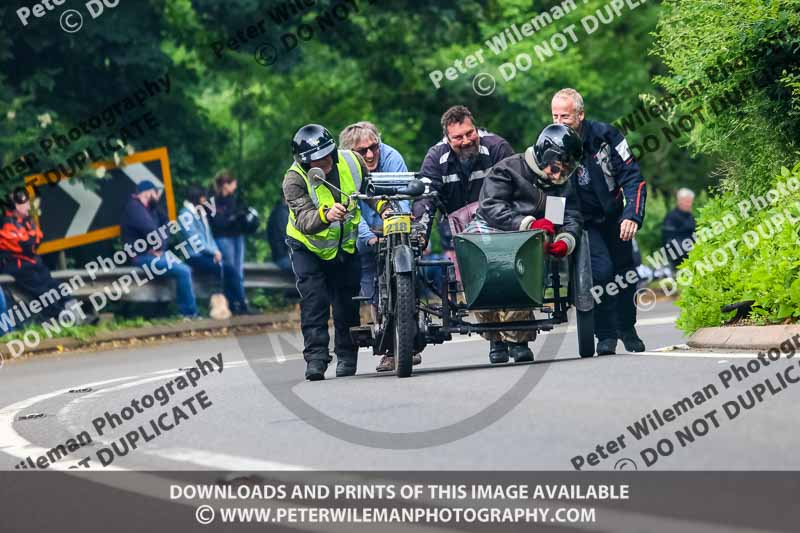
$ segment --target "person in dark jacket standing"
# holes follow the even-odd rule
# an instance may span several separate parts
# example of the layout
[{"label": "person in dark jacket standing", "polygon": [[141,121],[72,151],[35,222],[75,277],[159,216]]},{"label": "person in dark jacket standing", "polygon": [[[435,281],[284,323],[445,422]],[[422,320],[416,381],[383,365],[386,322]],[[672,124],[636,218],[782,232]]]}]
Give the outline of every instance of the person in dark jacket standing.
[{"label": "person in dark jacket standing", "polygon": [[[122,241],[132,249],[137,241],[147,241],[147,234],[158,233],[158,229],[168,223],[166,215],[158,206],[161,192],[151,180],[144,180],[137,184],[136,193],[130,197],[124,209],[120,223]],[[190,267],[176,259],[175,255],[166,250],[167,242],[161,242],[157,245],[149,247],[141,253],[136,253],[131,260],[134,265],[141,268],[146,262],[155,273],[157,268],[162,270],[164,275],[174,278],[176,286],[176,301],[180,314],[189,319],[198,318],[195,295],[194,293]]]},{"label": "person in dark jacket standing", "polygon": [[281,199],[275,205],[270,213],[267,224],[267,241],[271,250],[272,260],[282,271],[290,273],[292,272],[291,262],[289,256],[289,250],[286,244],[286,228],[289,217],[289,209],[281,191]]},{"label": "person in dark jacket standing", "polygon": [[[210,219],[211,227],[216,243],[222,254],[223,264],[237,271],[240,278],[244,281],[244,264],[245,242],[241,220],[245,210],[236,193],[238,182],[228,171],[223,171],[214,179],[215,193],[211,199],[214,203],[215,213]],[[245,299],[243,304],[238,302],[231,302],[231,311],[237,314],[250,314],[250,309]]]},{"label": "person in dark jacket standing", "polygon": [[[550,125],[543,130],[534,145],[528,148],[524,154],[517,154],[502,161],[490,169],[484,180],[480,196],[480,206],[466,231],[484,232],[494,230],[506,231],[543,230],[554,240],[545,244],[546,252],[555,257],[564,257],[573,252],[580,237],[583,219],[570,178],[580,165],[582,154],[582,141],[576,132],[564,125]],[[524,331],[509,331],[501,333],[488,333],[483,335],[491,342],[489,355],[490,363],[506,363],[512,357],[515,362],[533,361],[533,354],[527,343],[535,339],[535,333]],[[475,314],[480,322],[514,322],[534,319],[532,311],[482,311]],[[565,207],[563,221],[557,232],[553,222],[544,217],[548,197],[565,197]]]},{"label": "person in dark jacket standing", "polygon": [[644,220],[646,193],[645,182],[624,136],[611,125],[584,119],[584,102],[580,94],[573,89],[562,89],[555,94],[551,103],[553,122],[571,127],[583,138],[583,163],[577,170],[573,178],[590,243],[594,286],[605,286],[613,281],[619,288],[618,295],[602,294],[594,313],[598,355],[616,354],[617,341],[621,338],[627,351],[644,352],[645,346],[635,330],[636,316],[635,298],[636,284],[625,283],[626,272],[635,269],[631,242]]},{"label": "person in dark jacket standing", "polygon": [[[514,155],[513,148],[506,140],[497,135],[478,128],[469,109],[463,106],[454,106],[447,110],[440,119],[444,138],[429,149],[420,169],[424,181],[429,179],[431,189],[437,191],[448,215],[478,201],[485,174],[488,169],[505,158]],[[429,236],[435,220],[436,207],[433,199],[427,198],[415,201],[413,211],[415,218]]]},{"label": "person in dark jacket standing", "polygon": [[677,269],[690,252],[696,227],[696,223],[692,213],[693,203],[695,196],[694,192],[687,188],[681,188],[676,193],[677,207],[666,215],[662,227],[662,243],[664,247],[670,246],[674,250],[675,254],[666,254],[670,259],[671,266],[673,270]]}]

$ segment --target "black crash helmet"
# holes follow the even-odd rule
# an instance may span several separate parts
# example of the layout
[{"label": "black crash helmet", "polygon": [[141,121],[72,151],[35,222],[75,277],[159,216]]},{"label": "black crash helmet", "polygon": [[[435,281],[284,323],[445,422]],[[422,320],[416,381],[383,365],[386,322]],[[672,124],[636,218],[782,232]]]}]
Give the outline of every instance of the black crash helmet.
[{"label": "black crash helmet", "polygon": [[11,210],[15,209],[15,205],[23,204],[29,201],[29,195],[24,187],[18,187],[13,190],[7,193],[4,199],[6,208]]},{"label": "black crash helmet", "polygon": [[564,125],[554,124],[547,127],[542,131],[533,147],[534,156],[536,163],[542,171],[553,165],[562,168],[559,177],[555,180],[539,177],[539,184],[545,187],[565,184],[581,164],[583,151],[581,138],[573,129]]},{"label": "black crash helmet", "polygon": [[309,124],[299,129],[294,136],[291,143],[293,157],[296,162],[305,168],[313,161],[316,161],[324,158],[336,150],[336,143],[330,132],[322,126],[317,124]]}]

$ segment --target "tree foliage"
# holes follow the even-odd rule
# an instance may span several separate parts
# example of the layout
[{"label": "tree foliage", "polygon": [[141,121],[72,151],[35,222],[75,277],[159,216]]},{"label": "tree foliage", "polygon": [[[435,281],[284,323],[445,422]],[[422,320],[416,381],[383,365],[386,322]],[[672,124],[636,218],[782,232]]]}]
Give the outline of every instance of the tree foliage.
[{"label": "tree foliage", "polygon": [[[722,178],[718,196],[712,199],[701,212],[697,222],[700,231],[718,227],[721,217],[740,214],[738,206],[783,182],[792,175],[789,170],[800,156],[800,142],[797,136],[800,120],[800,4],[793,0],[761,0],[690,2],[667,0],[658,28],[655,50],[669,70],[657,80],[673,96],[685,95],[675,113],[690,113],[700,108],[706,120],[696,122],[687,141],[693,152],[717,157]],[[685,283],[679,305],[684,308],[678,325],[690,332],[705,326],[717,326],[731,317],[721,312],[721,306],[747,300],[755,301],[751,317],[763,323],[799,318],[798,248],[797,195],[791,195],[770,206],[738,217],[740,222],[694,248],[681,269],[690,282]],[[708,261],[728,257],[708,273]],[[793,166],[795,179],[800,166]]]},{"label": "tree foliage", "polygon": [[[85,23],[80,33],[64,34],[53,13],[22,29],[12,9],[6,9],[0,33],[0,153],[3,165],[36,148],[42,136],[70,130],[143,82],[168,73],[172,82],[171,93],[150,99],[145,106],[158,117],[159,128],[129,143],[136,151],[167,145],[179,197],[191,182],[207,183],[224,166],[238,175],[245,197],[265,215],[278,198],[281,180],[290,161],[289,140],[296,129],[309,121],[323,124],[336,134],[349,123],[370,119],[382,129],[384,141],[401,151],[411,169],[418,168],[428,147],[441,139],[439,117],[450,105],[468,104],[481,124],[505,137],[521,152],[550,121],[549,104],[553,92],[568,85],[584,93],[588,118],[611,122],[634,110],[644,97],[659,98],[664,92],[651,84],[652,75],[668,73],[658,58],[648,54],[661,9],[658,3],[644,3],[632,10],[627,8],[589,35],[580,22],[606,8],[605,0],[574,2],[577,8],[495,55],[485,42],[567,2],[516,0],[465,1],[449,3],[365,0],[316,2],[304,12],[278,21],[273,15],[289,0],[146,0],[124,3]],[[676,142],[643,159],[642,166],[650,187],[668,193],[687,184],[700,188],[708,182],[709,161],[688,155]],[[486,61],[436,88],[428,75],[433,70],[443,71],[481,49]],[[41,161],[40,171],[114,132],[104,128],[85,136],[67,150],[53,154],[52,161]],[[571,26],[578,39],[550,57],[536,50]],[[473,77],[481,71],[495,75],[498,88],[489,96],[480,96],[473,90]],[[515,62],[522,53],[532,57],[532,66],[505,82],[500,65]],[[253,56],[261,45],[272,45],[278,52],[274,65],[260,65]],[[288,52],[283,45],[285,34],[298,35],[303,23],[315,31]],[[342,3],[349,8],[346,14],[321,27],[320,19]],[[630,143],[639,142],[646,129],[630,133]],[[260,25],[264,31],[250,37],[247,27]],[[94,174],[85,171],[82,176],[90,185]],[[263,246],[257,245],[257,259],[265,257]]]}]

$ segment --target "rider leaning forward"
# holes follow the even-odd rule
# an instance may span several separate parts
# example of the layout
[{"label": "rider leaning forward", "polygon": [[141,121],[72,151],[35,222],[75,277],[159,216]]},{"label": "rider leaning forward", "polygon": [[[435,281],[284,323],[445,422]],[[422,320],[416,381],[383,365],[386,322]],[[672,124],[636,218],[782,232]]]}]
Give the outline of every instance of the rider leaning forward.
[{"label": "rider leaning forward", "polygon": [[[582,153],[582,142],[577,133],[564,125],[550,125],[542,131],[535,144],[522,153],[508,157],[493,167],[485,177],[480,196],[480,206],[465,232],[476,232],[544,230],[554,241],[545,245],[547,254],[560,258],[572,253],[581,233],[583,221],[576,195],[570,180],[580,164]],[[506,363],[510,356],[517,362],[533,361],[533,354],[527,343],[535,339],[535,332],[519,331],[492,332],[483,334],[490,342],[490,363]],[[532,311],[477,311],[476,316],[480,322],[515,322],[535,319]],[[547,196],[565,197],[564,219],[557,232],[553,223],[545,217]]]},{"label": "rider leaning forward", "polygon": [[[301,297],[301,328],[304,340],[305,378],[312,381],[323,380],[330,360],[328,322],[332,305],[335,335],[334,348],[337,358],[336,377],[352,376],[356,373],[358,348],[351,338],[349,329],[360,324],[359,303],[351,299],[359,293],[361,268],[356,252],[356,243],[361,216],[358,202],[348,196],[362,191],[369,171],[363,158],[353,151],[337,150],[336,142],[328,130],[319,125],[311,124],[299,129],[292,140],[294,164],[287,170],[283,183],[283,190],[290,212],[287,228],[287,242],[298,291]],[[309,175],[321,171],[324,175],[324,182]],[[381,213],[386,207],[380,202],[372,205]]]}]

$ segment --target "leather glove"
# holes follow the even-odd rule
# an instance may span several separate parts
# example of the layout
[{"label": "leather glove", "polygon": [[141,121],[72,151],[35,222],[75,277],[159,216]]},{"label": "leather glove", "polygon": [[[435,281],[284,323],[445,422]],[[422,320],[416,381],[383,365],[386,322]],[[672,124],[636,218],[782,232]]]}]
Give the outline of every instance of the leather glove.
[{"label": "leather glove", "polygon": [[533,230],[538,229],[542,230],[546,232],[552,236],[555,234],[555,229],[553,223],[549,220],[545,218],[540,219],[536,220],[530,224],[529,229]]},{"label": "leather glove", "polygon": [[545,242],[545,252],[555,257],[562,258],[566,256],[568,251],[568,247],[566,241],[560,240],[550,244]]}]

